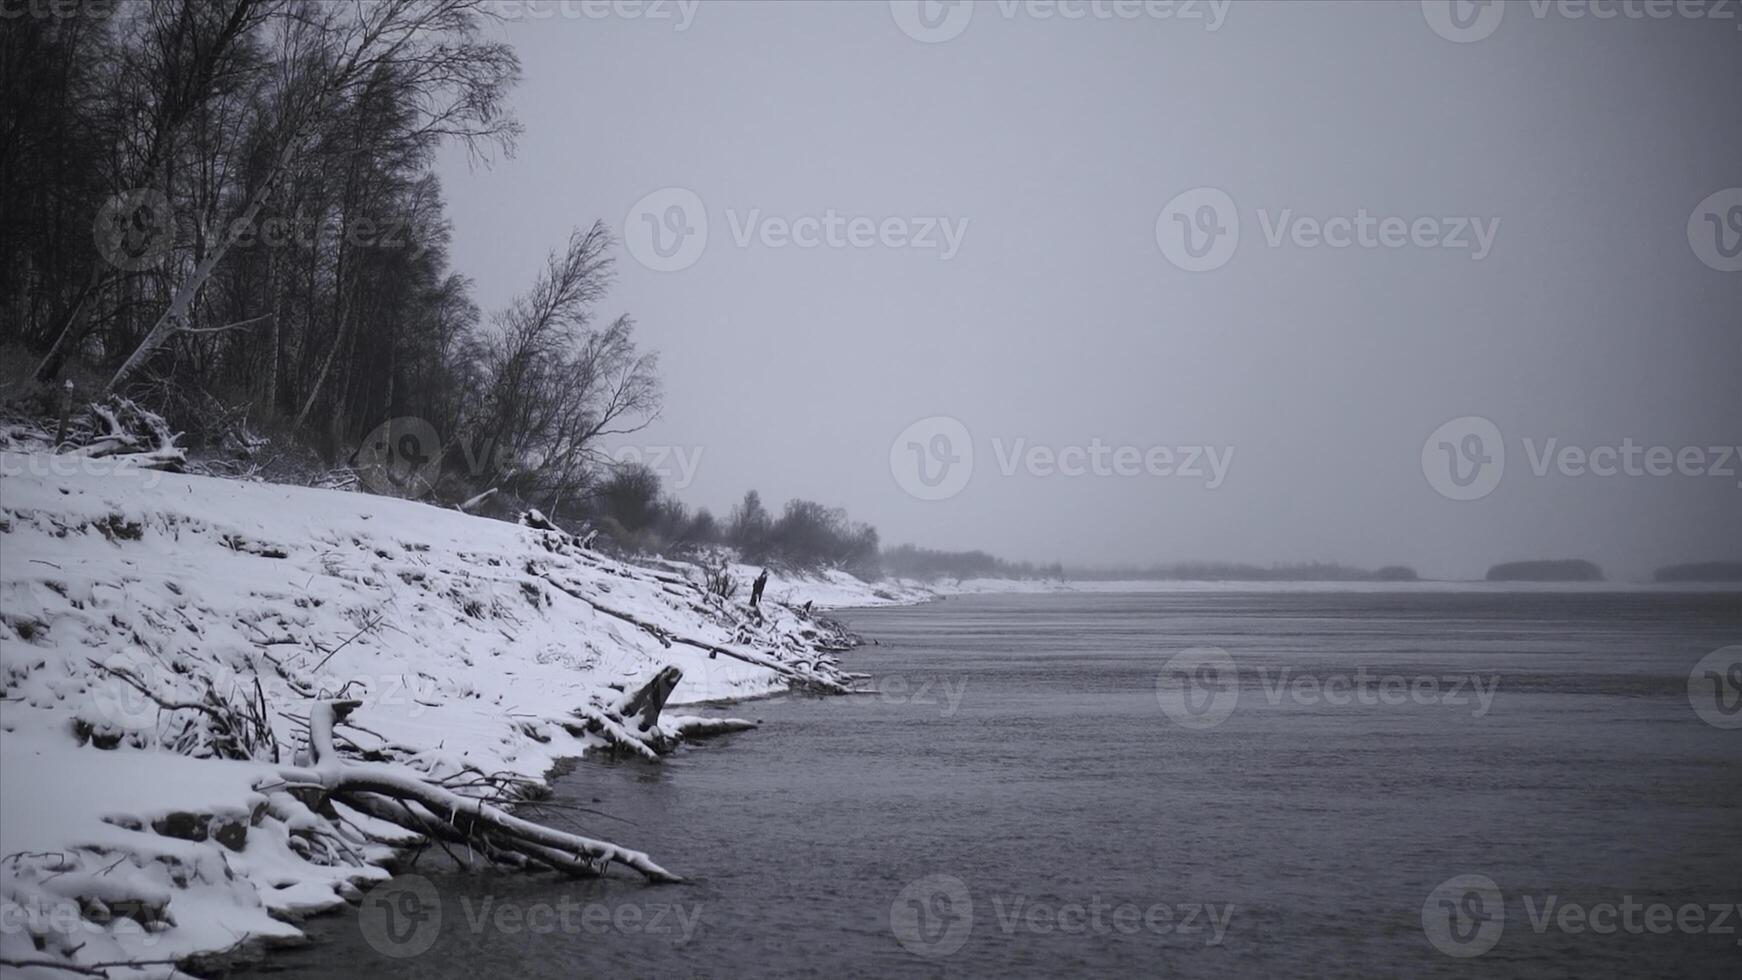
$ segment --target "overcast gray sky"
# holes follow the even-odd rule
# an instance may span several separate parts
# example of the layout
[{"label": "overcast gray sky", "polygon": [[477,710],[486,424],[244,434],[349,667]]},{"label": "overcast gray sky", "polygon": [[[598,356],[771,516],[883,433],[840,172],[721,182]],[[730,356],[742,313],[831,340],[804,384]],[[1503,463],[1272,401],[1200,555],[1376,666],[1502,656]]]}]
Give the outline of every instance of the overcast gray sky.
[{"label": "overcast gray sky", "polygon": [[[642,343],[662,352],[664,417],[629,443],[701,454],[688,482],[674,453],[663,468],[685,501],[723,512],[751,486],[773,506],[796,495],[842,506],[898,541],[1078,564],[1185,560],[1403,562],[1434,576],[1474,576],[1501,559],[1587,556],[1622,577],[1671,561],[1742,557],[1742,460],[1681,452],[1742,444],[1742,100],[1742,9],[1713,6],[1703,18],[1618,2],[1581,17],[1578,5],[1356,4],[1058,4],[929,5],[862,3],[617,7],[504,4],[526,76],[514,100],[527,132],[517,155],[484,171],[453,152],[441,166],[456,231],[453,259],[490,310],[522,288],[571,228],[601,218],[629,238],[604,314],[633,313]],[[1029,451],[1055,452],[1074,477]]]}]

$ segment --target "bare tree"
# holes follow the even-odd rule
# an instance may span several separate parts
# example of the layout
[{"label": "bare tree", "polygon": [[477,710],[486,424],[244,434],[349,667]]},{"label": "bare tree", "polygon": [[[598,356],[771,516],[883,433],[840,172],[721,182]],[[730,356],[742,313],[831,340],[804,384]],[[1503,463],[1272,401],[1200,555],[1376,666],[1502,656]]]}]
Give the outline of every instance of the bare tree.
[{"label": "bare tree", "polygon": [[563,253],[553,253],[533,287],[496,318],[497,338],[491,351],[488,393],[474,426],[477,454],[488,465],[487,482],[517,478],[521,494],[542,496],[553,511],[578,492],[599,462],[600,440],[640,430],[658,416],[661,397],[656,354],[637,351],[632,322],[626,315],[597,330],[591,328],[594,305],[604,296],[612,279],[611,237],[601,222],[573,233]]}]

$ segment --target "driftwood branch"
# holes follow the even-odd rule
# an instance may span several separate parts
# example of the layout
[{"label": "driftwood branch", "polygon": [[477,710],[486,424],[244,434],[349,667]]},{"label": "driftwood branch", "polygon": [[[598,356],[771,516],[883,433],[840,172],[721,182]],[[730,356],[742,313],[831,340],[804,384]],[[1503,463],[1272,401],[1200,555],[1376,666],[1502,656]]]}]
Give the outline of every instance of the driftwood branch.
[{"label": "driftwood branch", "polygon": [[351,700],[318,702],[311,711],[309,722],[309,766],[280,768],[279,775],[288,784],[320,790],[326,798],[416,832],[429,834],[438,823],[450,828],[463,841],[486,853],[513,852],[541,865],[576,874],[597,875],[611,863],[627,866],[654,882],[676,882],[682,879],[658,865],[646,854],[607,842],[547,828],[514,816],[481,799],[461,795],[427,782],[397,765],[346,761],[335,750],[333,728],[361,703]]}]

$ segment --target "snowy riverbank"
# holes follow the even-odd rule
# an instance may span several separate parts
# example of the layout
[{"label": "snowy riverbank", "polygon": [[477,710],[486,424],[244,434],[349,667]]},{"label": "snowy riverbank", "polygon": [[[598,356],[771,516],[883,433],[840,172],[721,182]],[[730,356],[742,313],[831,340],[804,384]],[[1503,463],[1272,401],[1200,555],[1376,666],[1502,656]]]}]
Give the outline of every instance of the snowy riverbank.
[{"label": "snowy riverbank", "polygon": [[[305,806],[283,786],[284,766],[305,764],[311,709],[324,698],[360,701],[336,736],[348,758],[388,761],[419,777],[468,792],[535,791],[554,763],[605,743],[587,724],[669,666],[683,671],[670,705],[747,697],[812,682],[825,687],[841,676],[830,655],[846,638],[793,607],[923,600],[923,591],[872,587],[836,576],[775,584],[760,615],[705,593],[692,566],[623,564],[581,548],[565,536],[392,498],[144,471],[67,473],[72,464],[6,454],[0,463],[0,905],[0,964],[150,962],[153,974],[186,957],[299,940],[298,919],[356,897],[404,831],[355,812]],[[675,738],[693,719],[667,711],[658,727]]]}]

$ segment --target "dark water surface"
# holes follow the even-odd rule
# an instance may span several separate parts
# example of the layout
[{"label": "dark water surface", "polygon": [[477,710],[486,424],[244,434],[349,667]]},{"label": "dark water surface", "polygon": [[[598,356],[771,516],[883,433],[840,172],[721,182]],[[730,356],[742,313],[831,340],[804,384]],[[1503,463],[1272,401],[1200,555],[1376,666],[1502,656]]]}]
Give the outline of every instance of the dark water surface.
[{"label": "dark water surface", "polygon": [[[586,760],[556,782],[557,797],[619,817],[548,815],[649,852],[691,883],[651,888],[627,877],[580,883],[543,876],[430,874],[440,911],[385,923],[351,914],[311,922],[317,944],[273,958],[271,968],[311,977],[946,976],[1742,976],[1742,729],[1719,728],[1694,710],[1688,676],[1702,657],[1742,640],[1742,596],[1680,594],[1306,594],[1057,595],[953,599],[924,607],[850,613],[851,625],[882,644],[848,654],[848,664],[873,676],[868,693],[845,698],[787,698],[732,707],[764,728],[688,748],[660,764]],[[1234,671],[1215,658],[1169,663],[1177,652],[1207,645],[1227,650]],[[1723,707],[1707,696],[1707,716],[1724,722]]]}]

